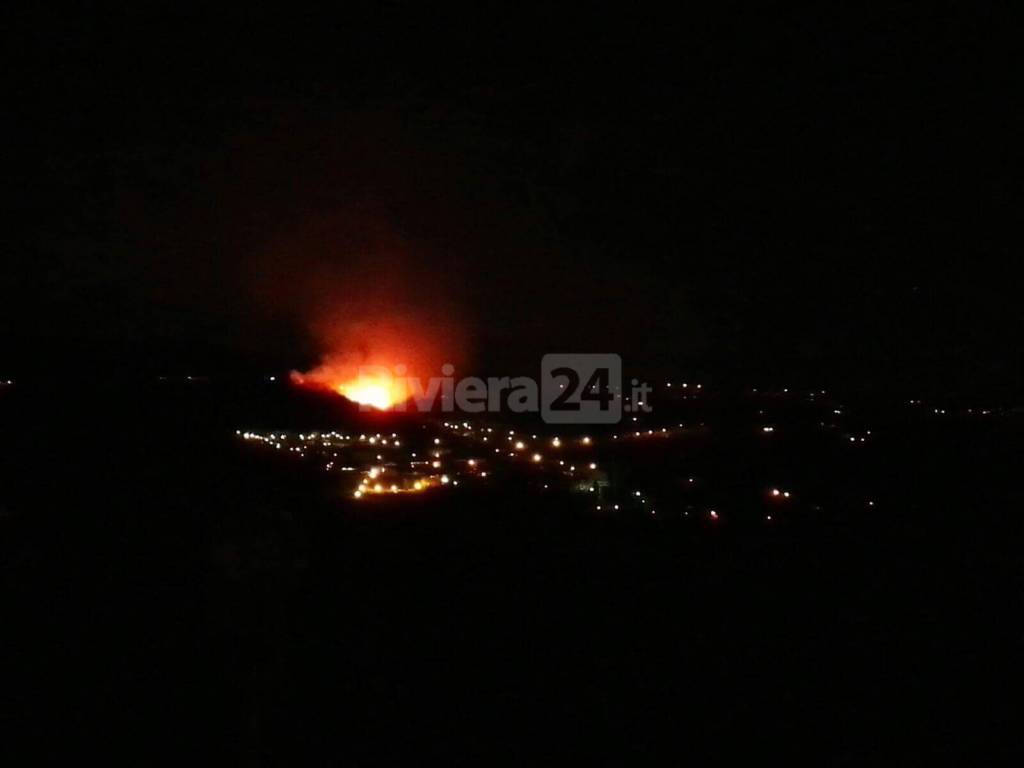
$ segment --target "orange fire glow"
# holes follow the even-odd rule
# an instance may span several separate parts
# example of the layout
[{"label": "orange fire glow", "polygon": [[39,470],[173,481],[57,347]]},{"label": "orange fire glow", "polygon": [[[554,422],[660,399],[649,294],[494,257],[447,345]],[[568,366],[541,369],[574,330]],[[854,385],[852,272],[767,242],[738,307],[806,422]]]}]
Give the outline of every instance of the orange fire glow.
[{"label": "orange fire glow", "polygon": [[330,390],[357,404],[381,410],[389,410],[404,403],[412,394],[406,378],[405,368],[400,364],[393,367],[378,365],[357,365],[328,358],[324,363],[307,373],[292,372],[292,379],[296,384]]},{"label": "orange fire glow", "polygon": [[459,369],[466,359],[467,324],[457,297],[466,290],[447,260],[427,246],[410,242],[394,228],[392,213],[359,204],[297,218],[261,250],[255,283],[261,299],[294,329],[303,328],[308,337],[301,349],[321,352],[315,366],[291,373],[293,383],[334,394],[375,409],[392,410],[417,394],[416,385],[439,375],[447,362]]},{"label": "orange fire glow", "polygon": [[[450,332],[435,332],[435,328],[421,321],[415,321],[409,316],[398,315],[392,318],[333,325],[321,334],[330,352],[326,353],[318,366],[306,373],[292,372],[292,379],[296,384],[329,390],[355,403],[379,410],[399,410],[417,394],[417,386],[428,387],[430,377],[440,375],[444,364],[456,354],[458,345]],[[442,351],[441,337],[447,350]]]},{"label": "orange fire glow", "polygon": [[339,394],[356,403],[373,407],[380,410],[387,410],[405,401],[409,396],[407,389],[402,381],[386,373],[377,374],[362,372],[356,379],[337,384],[334,388]]}]

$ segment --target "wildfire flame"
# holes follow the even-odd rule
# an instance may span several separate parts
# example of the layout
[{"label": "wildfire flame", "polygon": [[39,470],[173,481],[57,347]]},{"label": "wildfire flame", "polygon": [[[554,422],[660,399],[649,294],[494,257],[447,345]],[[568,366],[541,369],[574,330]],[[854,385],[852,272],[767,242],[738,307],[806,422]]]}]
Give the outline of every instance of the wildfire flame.
[{"label": "wildfire flame", "polygon": [[384,411],[398,409],[417,394],[417,385],[440,373],[445,360],[436,336],[420,324],[404,317],[349,325],[333,332],[329,341],[332,351],[325,354],[319,365],[307,372],[292,371],[292,380],[299,385],[328,390],[362,406]]},{"label": "wildfire flame", "polygon": [[439,375],[446,362],[460,367],[465,359],[466,323],[450,288],[465,289],[438,254],[408,241],[394,229],[391,212],[381,212],[370,206],[357,205],[301,218],[262,250],[256,282],[261,298],[296,329],[303,326],[311,345],[302,348],[318,350],[322,356],[314,368],[291,372],[293,383],[326,391],[372,409],[392,410],[417,394],[416,384]]},{"label": "wildfire flame", "polygon": [[411,393],[404,377],[393,374],[391,369],[380,366],[353,366],[345,364],[341,365],[328,361],[308,373],[292,372],[292,380],[299,385],[328,390],[342,396],[355,403],[379,410],[390,410],[410,399]]},{"label": "wildfire flame", "polygon": [[341,395],[352,401],[361,405],[366,405],[381,410],[387,410],[403,402],[409,397],[403,384],[390,375],[384,374],[368,374],[363,372],[356,379],[335,385],[334,389]]}]

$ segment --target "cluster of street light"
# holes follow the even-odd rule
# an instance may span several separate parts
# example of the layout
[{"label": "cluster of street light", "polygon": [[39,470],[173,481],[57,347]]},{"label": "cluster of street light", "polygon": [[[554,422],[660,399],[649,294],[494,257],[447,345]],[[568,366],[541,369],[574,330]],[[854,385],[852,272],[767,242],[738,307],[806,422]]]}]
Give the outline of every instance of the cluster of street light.
[{"label": "cluster of street light", "polygon": [[[486,479],[497,472],[506,480],[522,481],[540,492],[556,487],[593,495],[592,509],[600,512],[638,510],[656,518],[680,504],[666,501],[664,488],[677,481],[697,493],[680,511],[683,517],[697,516],[716,524],[727,519],[726,509],[701,500],[702,486],[694,476],[655,482],[661,502],[645,491],[612,486],[597,458],[599,448],[620,453],[651,441],[671,440],[699,434],[705,423],[654,425],[647,413],[640,424],[636,415],[626,419],[618,431],[595,434],[541,434],[493,421],[473,420],[428,421],[407,429],[405,435],[330,431],[308,433],[237,431],[242,440],[322,462],[324,470],[357,473],[357,480],[347,493],[353,499],[420,493]],[[754,390],[759,399],[769,398],[755,416],[754,430],[765,437],[776,434],[782,421],[776,419],[780,414],[766,413],[772,399],[800,397],[822,411],[818,426],[835,432],[846,443],[863,444],[872,437],[872,430],[851,431],[842,429],[840,422],[845,420],[845,407],[828,401],[826,390],[797,392],[784,388],[762,394]],[[791,488],[769,485],[764,488],[763,522],[771,523],[795,509],[797,495]],[[703,385],[686,382],[665,382],[664,389],[701,391]],[[628,461],[620,465],[621,459],[605,457],[610,465],[631,466]],[[820,509],[803,499],[800,508]],[[867,506],[875,507],[875,500],[867,500]]]}]

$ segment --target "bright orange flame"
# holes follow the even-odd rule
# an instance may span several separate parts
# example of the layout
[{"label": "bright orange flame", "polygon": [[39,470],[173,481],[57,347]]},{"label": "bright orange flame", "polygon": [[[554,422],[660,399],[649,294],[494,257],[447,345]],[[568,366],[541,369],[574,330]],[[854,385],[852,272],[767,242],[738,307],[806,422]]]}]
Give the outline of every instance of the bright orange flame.
[{"label": "bright orange flame", "polygon": [[419,320],[406,311],[383,317],[374,311],[361,321],[323,320],[317,332],[327,350],[316,367],[306,372],[292,372],[292,380],[301,385],[326,389],[359,404],[381,410],[402,410],[402,406],[413,397],[431,391],[430,378],[445,374],[445,363],[457,363],[459,344],[457,335],[450,328]]},{"label": "bright orange flame", "polygon": [[373,375],[361,374],[357,379],[336,385],[337,392],[355,403],[366,405],[382,410],[386,410],[404,401],[408,397],[404,384],[387,375]]}]

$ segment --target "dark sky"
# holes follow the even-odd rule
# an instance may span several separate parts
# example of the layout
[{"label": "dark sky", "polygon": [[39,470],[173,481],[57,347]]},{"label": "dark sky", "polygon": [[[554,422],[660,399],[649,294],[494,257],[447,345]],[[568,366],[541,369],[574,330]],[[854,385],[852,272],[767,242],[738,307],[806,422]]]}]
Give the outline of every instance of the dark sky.
[{"label": "dark sky", "polygon": [[452,321],[473,364],[491,369],[530,363],[546,351],[618,351],[639,368],[659,372],[683,366],[750,376],[852,378],[871,383],[949,380],[950,386],[1017,388],[1021,382],[1019,284],[1011,275],[1020,252],[1021,188],[1019,22],[988,3],[725,4],[670,17],[657,10],[536,13],[483,2],[470,13],[431,6],[414,14],[388,3],[362,13],[345,6],[332,18],[292,11],[189,16],[175,10],[65,13],[25,10],[14,20],[13,83],[7,94],[9,234],[0,273],[0,375],[63,372],[68,365],[133,372],[254,370],[308,365],[320,352],[312,310],[400,287],[402,308]]}]

